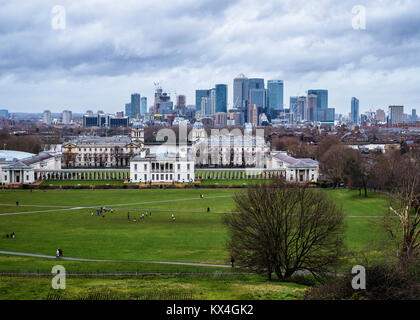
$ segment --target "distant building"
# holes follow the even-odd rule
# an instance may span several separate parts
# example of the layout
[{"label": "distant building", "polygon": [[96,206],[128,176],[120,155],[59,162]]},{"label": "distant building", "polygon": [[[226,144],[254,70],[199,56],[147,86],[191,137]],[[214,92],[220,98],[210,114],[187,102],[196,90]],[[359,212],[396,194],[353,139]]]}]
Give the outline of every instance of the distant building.
[{"label": "distant building", "polygon": [[68,110],[64,110],[62,113],[62,123],[65,125],[69,125],[71,123],[72,119],[72,111]]},{"label": "distant building", "polygon": [[319,172],[319,163],[313,159],[305,158],[294,158],[290,156],[284,151],[277,151],[271,153],[266,159],[266,165],[267,169],[277,169],[284,170],[283,176],[287,181],[294,182],[315,182],[318,180]]},{"label": "distant building", "polygon": [[375,119],[378,123],[379,122],[385,123],[386,122],[386,118],[385,111],[382,109],[377,109],[379,110],[376,110]]},{"label": "distant building", "polygon": [[182,183],[189,182],[193,182],[195,178],[194,169],[194,161],[187,156],[183,156],[179,154],[175,153],[151,154],[147,150],[132,158],[130,165],[130,182],[135,183],[169,183],[178,182]]},{"label": "distant building", "polygon": [[202,103],[202,98],[209,98],[210,92],[209,88],[204,90],[196,90],[196,111],[201,111]]},{"label": "distant building", "polygon": [[182,109],[186,107],[186,96],[184,95],[178,95],[177,98],[176,106],[178,109]]},{"label": "distant building", "polygon": [[0,119],[9,119],[9,114],[8,110],[4,109],[1,109],[3,110],[0,110]]},{"label": "distant building", "polygon": [[359,107],[359,101],[357,98],[353,97],[352,96],[351,103],[351,123],[356,124],[360,124]]},{"label": "distant building", "polygon": [[308,96],[312,94],[315,94],[317,97],[317,104],[316,108],[319,109],[327,109],[328,107],[328,90],[322,89],[317,89],[315,90],[308,90]]},{"label": "distant building", "polygon": [[283,106],[284,98],[283,99],[284,91],[284,84],[282,80],[268,80],[267,83],[267,112],[270,116],[271,117],[276,118],[281,110],[283,110]]},{"label": "distant building", "polygon": [[215,87],[215,113],[222,112],[227,112],[227,96],[228,94],[227,89],[227,85],[225,84],[216,84]]},{"label": "distant building", "polygon": [[398,124],[403,123],[404,106],[389,106],[389,123],[392,124]]},{"label": "distant building", "polygon": [[251,88],[249,94],[249,105],[253,104],[257,106],[259,114],[264,113],[266,110],[266,93],[265,89],[259,89]]},{"label": "distant building", "polygon": [[142,115],[146,114],[148,112],[147,105],[147,97],[141,97],[141,101],[140,112]]},{"label": "distant building", "polygon": [[248,91],[249,93],[248,84],[248,79],[244,74],[240,74],[234,79],[233,86],[233,107],[242,110],[246,106],[248,99]]},{"label": "distant building", "polygon": [[51,113],[49,110],[45,110],[43,113],[43,123],[47,125],[51,125],[52,120]]},{"label": "distant building", "polygon": [[106,124],[107,126],[112,128],[121,127],[129,127],[129,121],[130,118],[126,116],[124,117],[113,116],[109,115],[107,118],[107,122]]},{"label": "distant building", "polygon": [[227,113],[223,112],[219,112],[215,114],[215,124],[216,126],[225,127],[227,126]]},{"label": "distant building", "polygon": [[254,127],[258,125],[258,110],[257,105],[253,104],[250,104],[248,107],[248,123],[252,124]]}]

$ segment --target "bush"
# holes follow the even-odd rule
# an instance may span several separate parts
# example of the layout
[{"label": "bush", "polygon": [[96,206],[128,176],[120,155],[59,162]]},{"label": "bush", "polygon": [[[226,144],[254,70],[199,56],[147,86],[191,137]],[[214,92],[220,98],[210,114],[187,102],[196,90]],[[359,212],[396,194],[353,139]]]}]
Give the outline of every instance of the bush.
[{"label": "bush", "polygon": [[340,300],[344,299],[363,300],[415,300],[420,299],[420,284],[415,281],[411,274],[407,274],[399,271],[392,266],[380,265],[366,268],[366,289],[362,290],[354,290],[350,284],[354,275],[350,274],[346,275],[340,279],[336,279],[324,285],[312,289],[303,297],[308,300]]}]

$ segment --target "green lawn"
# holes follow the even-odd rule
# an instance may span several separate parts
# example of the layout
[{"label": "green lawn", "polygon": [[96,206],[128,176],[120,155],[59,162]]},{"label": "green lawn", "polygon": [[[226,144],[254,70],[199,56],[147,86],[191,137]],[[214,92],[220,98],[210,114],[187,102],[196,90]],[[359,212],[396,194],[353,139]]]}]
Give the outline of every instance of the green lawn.
[{"label": "green lawn", "polygon": [[[227,238],[226,231],[221,222],[222,212],[232,210],[234,206],[232,195],[243,190],[239,189],[166,189],[120,190],[38,190],[0,190],[0,213],[40,211],[49,210],[45,212],[0,216],[0,250],[53,255],[58,247],[62,248],[66,256],[84,258],[173,261],[229,264],[229,255],[225,247]],[[386,200],[383,196],[371,193],[368,198],[358,197],[358,191],[341,190],[325,190],[343,209],[346,215],[346,242],[349,250],[360,252],[376,251],[373,245],[385,237],[382,228],[382,219],[368,217],[386,214]],[[30,267],[41,267],[42,258],[19,263],[9,260],[0,260],[7,270],[26,270]],[[148,209],[152,209],[152,216],[136,223],[132,221],[133,217]],[[113,207],[115,212],[106,214],[105,218],[96,215],[97,206]],[[68,207],[94,206],[93,209],[68,210]],[[15,239],[5,239],[4,235],[13,231],[17,234]],[[176,222],[171,221],[171,212],[175,212]],[[100,266],[110,271],[114,266]],[[91,263],[90,269],[95,270],[95,263]],[[204,199],[200,199],[200,194],[204,194]],[[127,214],[131,210],[129,221]],[[19,206],[14,205],[19,200]],[[211,210],[208,214],[207,207]],[[89,215],[94,211],[94,216]]]},{"label": "green lawn", "polygon": [[79,185],[83,186],[100,185],[124,185],[124,180],[46,180],[41,183],[41,185],[46,186],[75,186]]},{"label": "green lawn", "polygon": [[36,300],[53,299],[59,295],[60,299],[96,299],[113,299],[170,300],[197,299],[204,300],[208,299],[215,300],[292,300],[301,298],[307,290],[305,286],[292,283],[268,282],[262,277],[255,275],[237,276],[214,273],[213,275],[157,276],[129,278],[75,278],[67,277],[66,282],[66,290],[55,291],[51,289],[51,278],[0,277],[0,299],[31,299]]}]

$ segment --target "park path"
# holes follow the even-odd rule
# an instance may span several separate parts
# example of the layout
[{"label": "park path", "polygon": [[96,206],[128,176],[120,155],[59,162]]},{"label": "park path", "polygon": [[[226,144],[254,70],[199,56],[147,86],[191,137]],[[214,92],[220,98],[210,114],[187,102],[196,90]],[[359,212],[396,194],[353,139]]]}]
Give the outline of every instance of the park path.
[{"label": "park path", "polygon": [[212,264],[189,262],[184,262],[164,261],[142,260],[124,260],[102,259],[79,258],[73,257],[66,257],[56,258],[56,256],[37,254],[17,252],[5,251],[0,251],[0,254],[21,256],[25,256],[30,257],[51,259],[71,261],[95,262],[121,262],[140,263],[163,264],[176,265],[197,266],[208,267],[231,268],[231,265],[216,264]]},{"label": "park path", "polygon": [[[169,200],[164,200],[146,201],[134,203],[112,204],[101,205],[89,206],[76,206],[72,207],[66,206],[56,206],[56,209],[44,210],[29,211],[13,212],[0,213],[0,216],[17,215],[24,214],[43,213],[50,212],[67,211],[89,209],[95,209],[102,206],[102,207],[113,208],[123,206],[127,206],[147,204],[160,203],[168,203],[172,202],[185,201],[200,200],[201,198],[194,197],[194,198],[173,199]],[[232,197],[234,195],[222,195],[220,196],[212,196],[206,197],[203,199],[211,199]],[[53,207],[55,206],[42,205],[20,205],[18,206],[35,207]],[[16,206],[9,204],[0,204],[0,206]],[[132,210],[136,208],[128,208],[128,210]]]}]

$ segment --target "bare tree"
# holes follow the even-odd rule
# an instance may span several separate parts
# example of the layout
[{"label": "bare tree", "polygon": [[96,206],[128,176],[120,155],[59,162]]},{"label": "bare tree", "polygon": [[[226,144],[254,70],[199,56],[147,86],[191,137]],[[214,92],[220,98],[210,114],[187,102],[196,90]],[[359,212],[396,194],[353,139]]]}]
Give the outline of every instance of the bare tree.
[{"label": "bare tree", "polygon": [[398,218],[399,223],[397,226],[400,236],[395,237],[398,241],[399,245],[398,252],[398,258],[399,266],[403,271],[407,271],[411,263],[420,256],[420,158],[419,154],[405,154],[400,163],[400,182],[390,195],[390,204],[389,208],[391,213]]},{"label": "bare tree", "polygon": [[343,213],[322,191],[309,189],[304,185],[288,185],[279,181],[274,181],[269,183],[249,187],[244,193],[238,194],[235,198],[236,207],[235,212],[225,216],[224,222],[227,226],[230,238],[228,245],[231,254],[240,265],[254,269],[260,273],[267,273],[269,280],[273,271],[279,279],[289,279],[297,270],[307,270],[314,274],[319,275],[338,265],[344,248],[343,241]]}]

